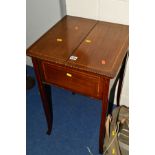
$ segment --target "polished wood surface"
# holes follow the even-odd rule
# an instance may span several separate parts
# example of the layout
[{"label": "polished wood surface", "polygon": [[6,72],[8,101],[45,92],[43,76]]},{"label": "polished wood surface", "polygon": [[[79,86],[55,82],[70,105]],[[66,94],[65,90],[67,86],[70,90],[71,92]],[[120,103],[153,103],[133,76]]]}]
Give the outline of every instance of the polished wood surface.
[{"label": "polished wood surface", "polygon": [[73,91],[89,96],[99,99],[102,99],[102,95],[103,87],[100,77],[93,74],[88,73],[79,71],[65,66],[51,65],[50,63],[44,62],[42,64],[44,75],[45,80],[47,83],[51,83],[56,85]]},{"label": "polished wood surface", "polygon": [[88,34],[95,25],[98,22],[94,20],[90,20],[82,18],[67,16],[66,16],[53,27],[44,35],[34,44],[26,51],[28,51],[27,54],[32,57],[36,57],[40,59],[45,60],[52,62],[54,62],[63,63],[67,61],[70,56],[74,51],[80,44],[83,40]]},{"label": "polished wood surface", "polygon": [[[126,26],[118,24],[114,24],[106,22],[100,22],[102,21],[98,22],[94,28],[76,50],[73,54],[73,55],[78,57],[77,61],[75,61],[69,60],[68,63],[71,67],[72,66],[85,70],[103,75],[105,75],[111,78],[113,78],[116,74],[118,70],[120,65],[122,62],[125,55],[128,48],[128,26]],[[87,40],[91,40],[88,43]]]},{"label": "polished wood surface", "polygon": [[[27,50],[27,55],[31,56],[33,61],[34,68],[36,75],[45,113],[48,126],[48,134],[50,134],[52,127],[52,122],[53,118],[52,109],[49,90],[49,85],[56,85],[63,88],[71,90],[72,92],[79,93],[102,100],[102,108],[100,129],[99,142],[99,152],[102,153],[103,151],[103,147],[105,128],[105,124],[106,116],[108,111],[109,103],[109,83],[112,78],[117,77],[112,88],[112,96],[110,101],[113,101],[113,95],[115,90],[115,86],[118,80],[120,80],[119,87],[119,91],[117,95],[117,100],[120,101],[120,96],[122,85],[125,63],[121,63],[126,61],[125,55],[127,54],[128,46],[128,26],[100,21],[93,20],[70,16],[66,16],[54,26],[29,48]],[[123,68],[120,72],[120,68]]]},{"label": "polished wood surface", "polygon": [[[112,78],[115,76],[122,62],[125,55],[128,48],[128,44],[129,39],[128,32],[128,26],[99,21],[92,20],[76,17],[66,16],[52,28],[27,50],[27,55],[52,62],[64,64],[76,68],[90,72],[92,72]],[[78,56],[76,61],[70,59],[69,60],[70,56]]]}]

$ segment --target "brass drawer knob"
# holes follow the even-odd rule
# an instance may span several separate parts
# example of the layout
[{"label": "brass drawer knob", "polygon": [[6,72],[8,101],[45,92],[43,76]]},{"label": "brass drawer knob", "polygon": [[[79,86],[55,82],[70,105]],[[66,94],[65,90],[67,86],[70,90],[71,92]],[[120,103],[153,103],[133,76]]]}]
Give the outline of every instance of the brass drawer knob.
[{"label": "brass drawer knob", "polygon": [[85,42],[87,43],[91,43],[92,41],[88,39],[86,39]]},{"label": "brass drawer knob", "polygon": [[68,73],[65,74],[67,75],[65,76],[72,77],[72,74]]},{"label": "brass drawer knob", "polygon": [[64,41],[60,38],[55,39],[58,41],[56,42],[60,42]]}]

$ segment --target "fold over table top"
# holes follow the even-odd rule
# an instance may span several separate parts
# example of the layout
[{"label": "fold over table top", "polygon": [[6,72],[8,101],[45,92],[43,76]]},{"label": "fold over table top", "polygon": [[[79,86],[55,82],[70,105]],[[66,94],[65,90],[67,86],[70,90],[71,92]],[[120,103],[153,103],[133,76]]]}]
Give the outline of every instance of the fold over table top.
[{"label": "fold over table top", "polygon": [[64,65],[68,66],[82,70],[95,73],[106,76],[112,79],[116,74],[119,68],[128,49],[129,43],[129,27],[125,25],[111,23],[100,21],[93,20],[77,17],[70,16],[66,16],[61,20],[47,32],[37,41],[29,48],[27,50],[27,55],[36,58],[47,61]]}]

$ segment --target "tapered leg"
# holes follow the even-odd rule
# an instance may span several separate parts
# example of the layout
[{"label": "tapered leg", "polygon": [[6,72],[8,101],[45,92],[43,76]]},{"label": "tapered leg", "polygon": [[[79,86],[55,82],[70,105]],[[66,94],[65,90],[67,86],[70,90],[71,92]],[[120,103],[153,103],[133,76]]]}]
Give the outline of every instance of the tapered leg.
[{"label": "tapered leg", "polygon": [[51,93],[51,89],[49,85],[43,84],[43,82],[42,82],[40,73],[39,66],[37,60],[33,59],[32,60],[33,64],[37,80],[38,84],[38,86],[40,93],[41,97],[44,110],[45,114],[48,127],[47,135],[48,134],[50,134],[52,129],[53,118],[52,107]]},{"label": "tapered leg", "polygon": [[117,106],[121,105],[120,104],[120,100],[121,92],[123,86],[123,82],[125,71],[127,61],[128,55],[128,53],[127,53],[124,59],[120,70],[119,73],[118,73],[116,78],[110,91],[109,99],[108,112],[110,115],[112,112],[113,106],[115,95],[117,83],[118,83],[117,96]]},{"label": "tapered leg", "polygon": [[126,65],[128,56],[128,53],[127,53],[123,61],[122,66],[120,72],[119,82],[118,86],[117,95],[117,106],[121,105],[120,104],[120,98],[123,84],[123,80],[124,78]]},{"label": "tapered leg", "polygon": [[103,153],[103,147],[105,132],[105,124],[106,118],[108,107],[108,100],[109,84],[110,80],[109,79],[105,79],[103,82],[103,89],[104,87],[103,92],[102,107],[101,119],[100,128],[99,143],[99,153],[103,154],[101,153]]}]

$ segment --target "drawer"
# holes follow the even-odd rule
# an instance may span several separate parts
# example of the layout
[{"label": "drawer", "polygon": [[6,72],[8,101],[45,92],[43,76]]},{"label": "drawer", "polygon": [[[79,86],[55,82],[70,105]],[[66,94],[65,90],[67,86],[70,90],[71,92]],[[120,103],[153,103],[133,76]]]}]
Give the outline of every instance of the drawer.
[{"label": "drawer", "polygon": [[100,99],[102,96],[102,86],[99,84],[101,84],[100,77],[93,74],[80,71],[76,70],[77,69],[72,69],[68,67],[58,65],[54,65],[46,62],[42,62],[42,66],[44,77],[45,82],[52,84],[68,89],[72,91]]}]

